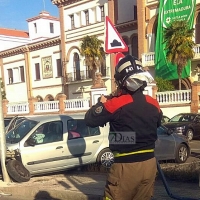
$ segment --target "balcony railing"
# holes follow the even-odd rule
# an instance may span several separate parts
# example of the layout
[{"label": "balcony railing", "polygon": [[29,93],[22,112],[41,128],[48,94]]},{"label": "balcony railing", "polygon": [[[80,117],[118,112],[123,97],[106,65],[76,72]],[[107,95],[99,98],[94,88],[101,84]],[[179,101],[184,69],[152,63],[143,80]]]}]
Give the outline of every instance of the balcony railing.
[{"label": "balcony railing", "polygon": [[[79,71],[68,73],[66,75],[67,82],[79,81],[89,79],[91,79],[91,71],[89,70],[81,70],[83,71]],[[108,66],[107,68],[103,69],[101,69],[102,77],[105,77],[110,75]]]},{"label": "balcony railing", "polygon": [[[155,52],[149,52],[147,53],[143,53],[142,56],[142,63],[144,67],[149,66],[154,66],[155,64]],[[199,44],[195,46],[194,49],[195,54],[193,59],[200,59],[200,44]]]},{"label": "balcony railing", "polygon": [[160,105],[179,104],[190,103],[191,101],[191,91],[190,89],[188,90],[181,90],[171,91],[161,92],[157,92],[156,96],[157,100],[158,101]]}]

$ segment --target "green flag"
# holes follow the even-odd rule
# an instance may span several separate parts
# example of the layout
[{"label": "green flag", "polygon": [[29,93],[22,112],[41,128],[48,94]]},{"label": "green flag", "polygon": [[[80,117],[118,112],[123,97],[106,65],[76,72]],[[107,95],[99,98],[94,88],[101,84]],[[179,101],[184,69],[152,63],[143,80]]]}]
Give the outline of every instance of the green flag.
[{"label": "green flag", "polygon": [[[155,72],[157,77],[160,77],[164,79],[172,80],[174,79],[178,79],[177,67],[167,62],[166,57],[166,53],[164,41],[163,34],[163,29],[168,27],[172,21],[177,20],[188,20],[190,30],[191,29],[193,28],[195,10],[194,9],[196,5],[196,0],[160,0],[159,9],[158,22],[156,39],[155,56]],[[188,62],[187,66],[183,69],[181,78],[185,78],[190,76],[190,68],[191,62]]]}]

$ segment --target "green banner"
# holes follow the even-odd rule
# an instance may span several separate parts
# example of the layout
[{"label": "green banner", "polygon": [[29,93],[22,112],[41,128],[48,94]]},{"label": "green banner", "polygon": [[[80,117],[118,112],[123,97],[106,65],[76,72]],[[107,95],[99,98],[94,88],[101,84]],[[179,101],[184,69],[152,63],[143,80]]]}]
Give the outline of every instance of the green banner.
[{"label": "green banner", "polygon": [[[178,79],[177,67],[167,62],[166,57],[166,55],[165,44],[163,44],[164,40],[163,35],[163,29],[168,27],[171,22],[175,20],[188,20],[188,21],[190,28],[193,28],[195,8],[196,4],[196,0],[160,0],[159,9],[158,22],[156,38],[155,57],[155,71],[156,77],[160,77],[164,79],[172,80],[174,79]],[[191,62],[188,62],[188,64],[183,70],[182,74],[182,78],[185,78],[190,76],[190,74]]]}]

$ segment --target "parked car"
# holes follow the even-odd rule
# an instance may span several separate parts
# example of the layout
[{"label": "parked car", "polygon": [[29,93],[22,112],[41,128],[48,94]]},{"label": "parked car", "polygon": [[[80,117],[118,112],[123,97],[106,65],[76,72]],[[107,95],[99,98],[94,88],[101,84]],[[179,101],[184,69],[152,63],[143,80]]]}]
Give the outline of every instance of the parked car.
[{"label": "parked car", "polygon": [[[79,166],[97,162],[102,162],[106,165],[110,165],[114,159],[113,155],[109,148],[108,134],[109,130],[109,126],[92,128],[85,125],[84,116],[80,115],[69,116],[65,115],[53,115],[47,116],[35,116],[27,117],[13,129],[12,129],[6,134],[7,156],[7,170],[9,174],[15,181],[20,182],[29,181],[30,176],[60,171]],[[74,132],[78,132],[80,134],[74,134]]]},{"label": "parked car", "polygon": [[173,132],[168,130],[165,126],[161,125],[161,126],[157,128],[157,132],[158,138],[155,145],[155,155],[158,161],[159,160],[163,160],[161,161],[169,160],[173,160],[177,163],[185,163],[190,155],[191,152],[189,143],[186,137]]},{"label": "parked car", "polygon": [[192,139],[199,138],[200,134],[200,114],[198,113],[180,113],[171,118],[168,122],[164,124],[168,129],[176,133],[181,135],[185,135],[188,139],[190,142]]},{"label": "parked car", "polygon": [[165,115],[162,116],[162,121],[161,122],[162,124],[166,123],[171,119]]},{"label": "parked car", "polygon": [[[52,115],[50,116],[37,116],[25,117],[22,122],[9,131],[6,135],[7,154],[6,159],[6,164],[8,173],[15,181],[20,182],[28,181],[31,176],[53,172],[62,171],[83,165],[94,163],[100,163],[109,168],[114,161],[113,153],[110,151],[108,138],[109,132],[109,125],[107,124],[103,127],[98,127],[92,128],[85,125],[84,115],[73,115],[69,116],[65,115]],[[160,160],[175,159],[176,162],[181,163],[186,161],[188,156],[189,156],[190,150],[189,146],[185,137],[175,134],[171,134],[164,126],[158,127],[158,139],[156,143],[156,157]]]}]

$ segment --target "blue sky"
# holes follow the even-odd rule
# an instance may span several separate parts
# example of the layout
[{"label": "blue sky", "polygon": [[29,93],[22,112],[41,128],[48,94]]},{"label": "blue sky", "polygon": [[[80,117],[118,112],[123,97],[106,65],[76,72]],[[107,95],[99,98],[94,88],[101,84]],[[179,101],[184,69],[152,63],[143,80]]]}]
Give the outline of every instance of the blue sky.
[{"label": "blue sky", "polygon": [[38,16],[41,11],[44,10],[50,13],[51,16],[59,17],[57,6],[52,4],[50,0],[0,0],[0,27],[3,28],[22,30],[28,31],[28,24],[26,20],[33,17]]}]

